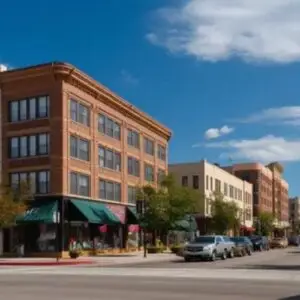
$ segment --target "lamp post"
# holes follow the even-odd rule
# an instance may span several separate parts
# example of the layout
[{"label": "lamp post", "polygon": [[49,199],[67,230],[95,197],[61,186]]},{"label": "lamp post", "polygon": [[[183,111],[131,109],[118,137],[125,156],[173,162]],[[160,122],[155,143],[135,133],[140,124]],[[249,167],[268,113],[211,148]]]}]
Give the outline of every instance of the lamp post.
[{"label": "lamp post", "polygon": [[[136,201],[136,209],[140,220],[143,220],[143,218],[145,214],[145,199],[141,199]],[[141,232],[140,236],[142,236],[144,252],[144,258],[147,258],[147,249],[146,232],[145,227],[144,227]],[[141,221],[140,223],[140,231],[141,229]]]}]

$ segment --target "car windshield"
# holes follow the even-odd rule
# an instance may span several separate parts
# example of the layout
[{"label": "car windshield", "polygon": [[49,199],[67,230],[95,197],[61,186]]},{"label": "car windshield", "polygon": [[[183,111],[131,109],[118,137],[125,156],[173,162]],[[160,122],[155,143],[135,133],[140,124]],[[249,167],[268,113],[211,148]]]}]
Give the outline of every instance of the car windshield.
[{"label": "car windshield", "polygon": [[240,242],[244,242],[245,241],[243,237],[231,237],[231,239],[230,237],[231,241],[236,242],[234,243]]},{"label": "car windshield", "polygon": [[260,237],[254,236],[256,237],[251,237],[249,238],[253,241],[257,241],[263,239]]},{"label": "car windshield", "polygon": [[215,242],[215,237],[207,236],[199,236],[201,237],[197,237],[191,242],[194,244],[201,243],[206,244],[210,244]]}]

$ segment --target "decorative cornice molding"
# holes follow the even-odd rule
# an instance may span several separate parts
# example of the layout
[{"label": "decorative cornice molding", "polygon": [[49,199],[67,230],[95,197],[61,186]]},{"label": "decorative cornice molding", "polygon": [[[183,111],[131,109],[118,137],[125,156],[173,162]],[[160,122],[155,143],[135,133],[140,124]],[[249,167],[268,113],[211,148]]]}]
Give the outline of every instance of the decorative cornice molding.
[{"label": "decorative cornice molding", "polygon": [[133,119],[138,123],[161,136],[167,140],[171,138],[172,134],[171,130],[156,121],[148,115],[126,101],[78,69],[69,64],[57,62],[56,62],[20,69],[16,69],[9,71],[0,73],[0,83],[4,83],[30,77],[48,76],[52,74],[54,78],[62,80],[83,91],[94,98]]}]

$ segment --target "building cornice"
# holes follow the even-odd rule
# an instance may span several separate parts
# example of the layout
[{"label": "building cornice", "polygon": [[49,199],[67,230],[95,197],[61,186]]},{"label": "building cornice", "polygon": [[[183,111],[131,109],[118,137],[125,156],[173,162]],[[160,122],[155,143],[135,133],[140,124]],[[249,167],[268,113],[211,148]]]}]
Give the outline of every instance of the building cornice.
[{"label": "building cornice", "polygon": [[151,117],[123,99],[98,82],[70,64],[58,62],[46,64],[20,69],[16,69],[0,73],[0,82],[2,83],[14,81],[25,78],[34,77],[38,77],[52,74],[56,78],[60,78],[64,81],[80,89],[107,105],[115,109],[145,127],[161,136],[167,140],[171,138],[172,134],[171,130],[156,121]]}]

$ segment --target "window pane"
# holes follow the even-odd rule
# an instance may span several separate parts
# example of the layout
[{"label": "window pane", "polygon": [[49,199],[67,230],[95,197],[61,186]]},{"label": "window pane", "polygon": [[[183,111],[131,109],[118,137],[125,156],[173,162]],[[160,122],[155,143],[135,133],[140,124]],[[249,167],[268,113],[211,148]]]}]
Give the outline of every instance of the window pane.
[{"label": "window pane", "polygon": [[115,163],[114,169],[118,171],[122,170],[121,169],[121,154],[117,152],[115,154],[114,165]]},{"label": "window pane", "polygon": [[113,169],[113,151],[106,149],[106,160],[105,167],[112,169]]},{"label": "window pane", "polygon": [[20,103],[20,120],[27,120],[27,101],[25,100],[21,100]]},{"label": "window pane", "polygon": [[121,132],[120,125],[118,123],[114,123],[114,138],[118,139],[119,141],[121,138]]},{"label": "window pane", "polygon": [[38,172],[38,193],[43,194],[48,193],[48,172],[46,171],[40,171],[42,172]]},{"label": "window pane", "polygon": [[99,147],[98,150],[99,166],[101,167],[105,167],[105,149],[103,147]]},{"label": "window pane", "polygon": [[70,154],[71,156],[76,158],[77,156],[77,138],[73,136],[70,136]]},{"label": "window pane", "polygon": [[18,137],[14,137],[10,139],[10,156],[11,158],[15,158],[19,157],[19,139]]},{"label": "window pane", "polygon": [[79,189],[79,194],[83,196],[89,196],[89,177],[84,175],[79,175],[79,179],[78,177],[79,183],[78,181]]},{"label": "window pane", "polygon": [[20,138],[20,155],[21,157],[25,157],[28,156],[27,140],[27,138],[28,137],[24,136]]},{"label": "window pane", "polygon": [[99,195],[100,199],[105,199],[105,182],[104,180],[100,180],[99,183]]},{"label": "window pane", "polygon": [[106,182],[106,198],[104,199],[109,200],[114,200],[114,186],[112,182]]},{"label": "window pane", "polygon": [[19,105],[18,101],[12,101],[10,104],[10,118],[11,122],[15,122],[19,120],[19,115],[18,111],[19,109]]},{"label": "window pane", "polygon": [[36,98],[31,98],[29,101],[29,119],[34,120],[32,119],[36,119]]},{"label": "window pane", "polygon": [[103,115],[99,115],[98,118],[98,131],[102,133],[105,133],[105,116]]},{"label": "window pane", "polygon": [[79,158],[83,160],[89,161],[89,142],[85,140],[79,139]]},{"label": "window pane", "polygon": [[109,136],[113,137],[114,128],[114,124],[113,120],[112,120],[108,118],[106,120],[106,134]]},{"label": "window pane", "polygon": [[29,155],[31,156],[35,156],[36,154],[36,136],[34,135],[32,136],[30,136],[29,139]]},{"label": "window pane", "polygon": [[13,190],[17,190],[19,187],[19,173],[12,173],[10,177],[10,183],[11,187]]},{"label": "window pane", "polygon": [[70,114],[71,118],[73,121],[77,121],[77,102],[73,100],[70,100]]},{"label": "window pane", "polygon": [[27,173],[20,173],[20,183],[27,183]]},{"label": "window pane", "polygon": [[44,118],[48,116],[48,103],[47,98],[49,97],[45,96],[42,96],[44,97],[39,97],[38,100],[38,117],[40,118]]},{"label": "window pane", "polygon": [[79,122],[87,126],[89,126],[89,112],[88,108],[81,104],[78,104],[78,108],[79,112],[78,121]]},{"label": "window pane", "polygon": [[38,151],[40,155],[43,155],[48,154],[48,139],[47,134],[39,134],[38,136],[39,140]]},{"label": "window pane", "polygon": [[114,200],[120,202],[121,200],[121,184],[117,183],[114,184],[115,191],[114,196]]},{"label": "window pane", "polygon": [[77,194],[77,174],[72,172],[71,174],[70,183],[70,192],[73,194]]},{"label": "window pane", "polygon": [[31,172],[29,175],[29,179],[30,191],[33,195],[34,194],[36,193],[36,174],[35,172]]}]

